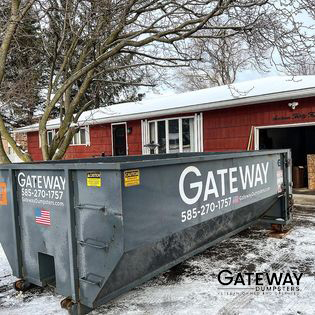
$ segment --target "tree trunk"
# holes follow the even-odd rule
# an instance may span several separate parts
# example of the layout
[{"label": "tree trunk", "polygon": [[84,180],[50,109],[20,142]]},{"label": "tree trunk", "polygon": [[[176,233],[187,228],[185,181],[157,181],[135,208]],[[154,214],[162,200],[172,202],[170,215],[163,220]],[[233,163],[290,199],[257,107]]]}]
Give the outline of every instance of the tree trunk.
[{"label": "tree trunk", "polygon": [[0,117],[0,131],[2,135],[8,142],[11,146],[20,159],[25,162],[31,162],[32,160],[32,159],[28,153],[24,153],[17,145],[17,144],[8,131],[1,116]]},{"label": "tree trunk", "polygon": [[3,145],[1,133],[0,134],[0,164],[10,164],[11,162],[6,153],[4,149],[4,146]]},{"label": "tree trunk", "polygon": [[66,152],[66,151],[70,144],[73,137],[77,130],[75,129],[76,128],[70,127],[64,138],[63,142],[55,152],[52,158],[52,160],[61,160],[64,156]]}]

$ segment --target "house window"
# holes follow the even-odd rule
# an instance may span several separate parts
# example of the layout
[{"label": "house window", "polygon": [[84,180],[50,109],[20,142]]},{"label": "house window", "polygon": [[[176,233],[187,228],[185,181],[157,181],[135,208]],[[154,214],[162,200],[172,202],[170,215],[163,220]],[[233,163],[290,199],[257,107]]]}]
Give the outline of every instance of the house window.
[{"label": "house window", "polygon": [[[47,138],[47,144],[49,147],[52,143],[53,139],[55,135],[55,131],[54,129],[52,130],[48,130],[46,134]],[[40,134],[38,134],[39,138],[39,147],[41,147],[41,141]]]},{"label": "house window", "polygon": [[166,137],[166,122],[164,121],[158,121],[157,124],[157,129],[158,139],[157,143],[159,144],[158,151],[158,153],[165,153],[167,152]]},{"label": "house window", "polygon": [[155,131],[156,123],[154,122],[149,122],[149,131],[150,135],[149,140],[150,138],[150,143],[155,143],[156,139],[156,129]]},{"label": "house window", "polygon": [[168,121],[169,140],[169,152],[172,153],[176,153],[181,151],[179,143],[180,143],[179,126],[179,119],[173,119]]},{"label": "house window", "polygon": [[50,130],[48,131],[47,132],[47,142],[48,146],[51,146],[55,133],[55,130]]},{"label": "house window", "polygon": [[71,145],[89,145],[89,127],[87,126],[85,127],[81,127],[73,137],[72,142],[71,140]]},{"label": "house window", "polygon": [[194,145],[194,119],[192,118],[184,118],[186,119],[182,119],[182,125],[183,145],[183,152],[189,152],[193,151]]},{"label": "house window", "polygon": [[[201,151],[201,148],[197,148],[195,143],[196,123],[196,117],[183,117],[181,118],[174,118],[158,120],[151,121],[147,122],[148,128],[148,138],[146,142],[155,143],[159,146],[155,149],[155,153],[167,153],[190,152]],[[200,118],[199,121],[200,124]]]},{"label": "house window", "polygon": [[[88,126],[84,126],[86,127],[81,127],[78,131],[73,137],[71,142],[70,145],[90,145],[89,128]],[[51,145],[56,132],[56,130],[54,129],[52,130],[48,130],[47,133],[47,143],[49,147]],[[41,148],[41,140],[39,135],[39,144]]]}]

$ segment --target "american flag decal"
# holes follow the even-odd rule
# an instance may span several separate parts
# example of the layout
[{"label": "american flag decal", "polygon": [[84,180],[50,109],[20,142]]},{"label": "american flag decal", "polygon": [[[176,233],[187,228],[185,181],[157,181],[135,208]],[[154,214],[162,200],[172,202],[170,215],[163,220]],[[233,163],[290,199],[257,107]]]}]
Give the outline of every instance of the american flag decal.
[{"label": "american flag decal", "polygon": [[38,225],[39,224],[50,226],[51,225],[50,210],[47,210],[43,208],[36,208],[35,211],[35,221]]}]

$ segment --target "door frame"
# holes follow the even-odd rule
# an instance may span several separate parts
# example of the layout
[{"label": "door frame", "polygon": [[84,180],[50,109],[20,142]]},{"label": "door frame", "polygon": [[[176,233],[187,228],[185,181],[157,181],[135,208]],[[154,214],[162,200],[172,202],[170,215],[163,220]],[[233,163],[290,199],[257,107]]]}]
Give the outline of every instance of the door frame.
[{"label": "door frame", "polygon": [[112,156],[114,156],[114,143],[113,130],[113,126],[121,125],[125,125],[125,129],[126,145],[126,155],[128,156],[129,151],[128,140],[127,123],[128,122],[121,122],[117,123],[112,123],[111,126],[111,135],[112,151]]},{"label": "door frame", "polygon": [[273,128],[271,129],[280,128],[288,128],[303,127],[314,126],[315,124],[315,122],[304,122],[306,123],[301,123],[283,124],[274,125],[258,126],[254,127],[254,148],[255,150],[259,150],[259,130],[264,129],[268,129]]}]

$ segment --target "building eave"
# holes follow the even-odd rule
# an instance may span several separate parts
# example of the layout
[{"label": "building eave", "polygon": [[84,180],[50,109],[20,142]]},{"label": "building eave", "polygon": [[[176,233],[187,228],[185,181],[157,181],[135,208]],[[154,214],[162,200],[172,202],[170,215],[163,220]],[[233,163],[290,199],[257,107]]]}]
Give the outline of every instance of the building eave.
[{"label": "building eave", "polygon": [[[288,100],[296,100],[315,96],[315,87],[310,88],[275,93],[248,97],[242,97],[234,99],[214,102],[190,105],[173,108],[159,110],[155,110],[146,112],[123,115],[119,115],[102,118],[98,118],[88,121],[90,120],[85,121],[82,125],[93,125],[126,121],[134,120],[147,119],[171,115],[199,112],[237,107],[258,104]],[[39,130],[38,125],[33,125],[20,128],[14,130],[15,133],[25,133],[37,131]],[[60,125],[59,123],[47,126],[47,130],[58,129]]]}]

